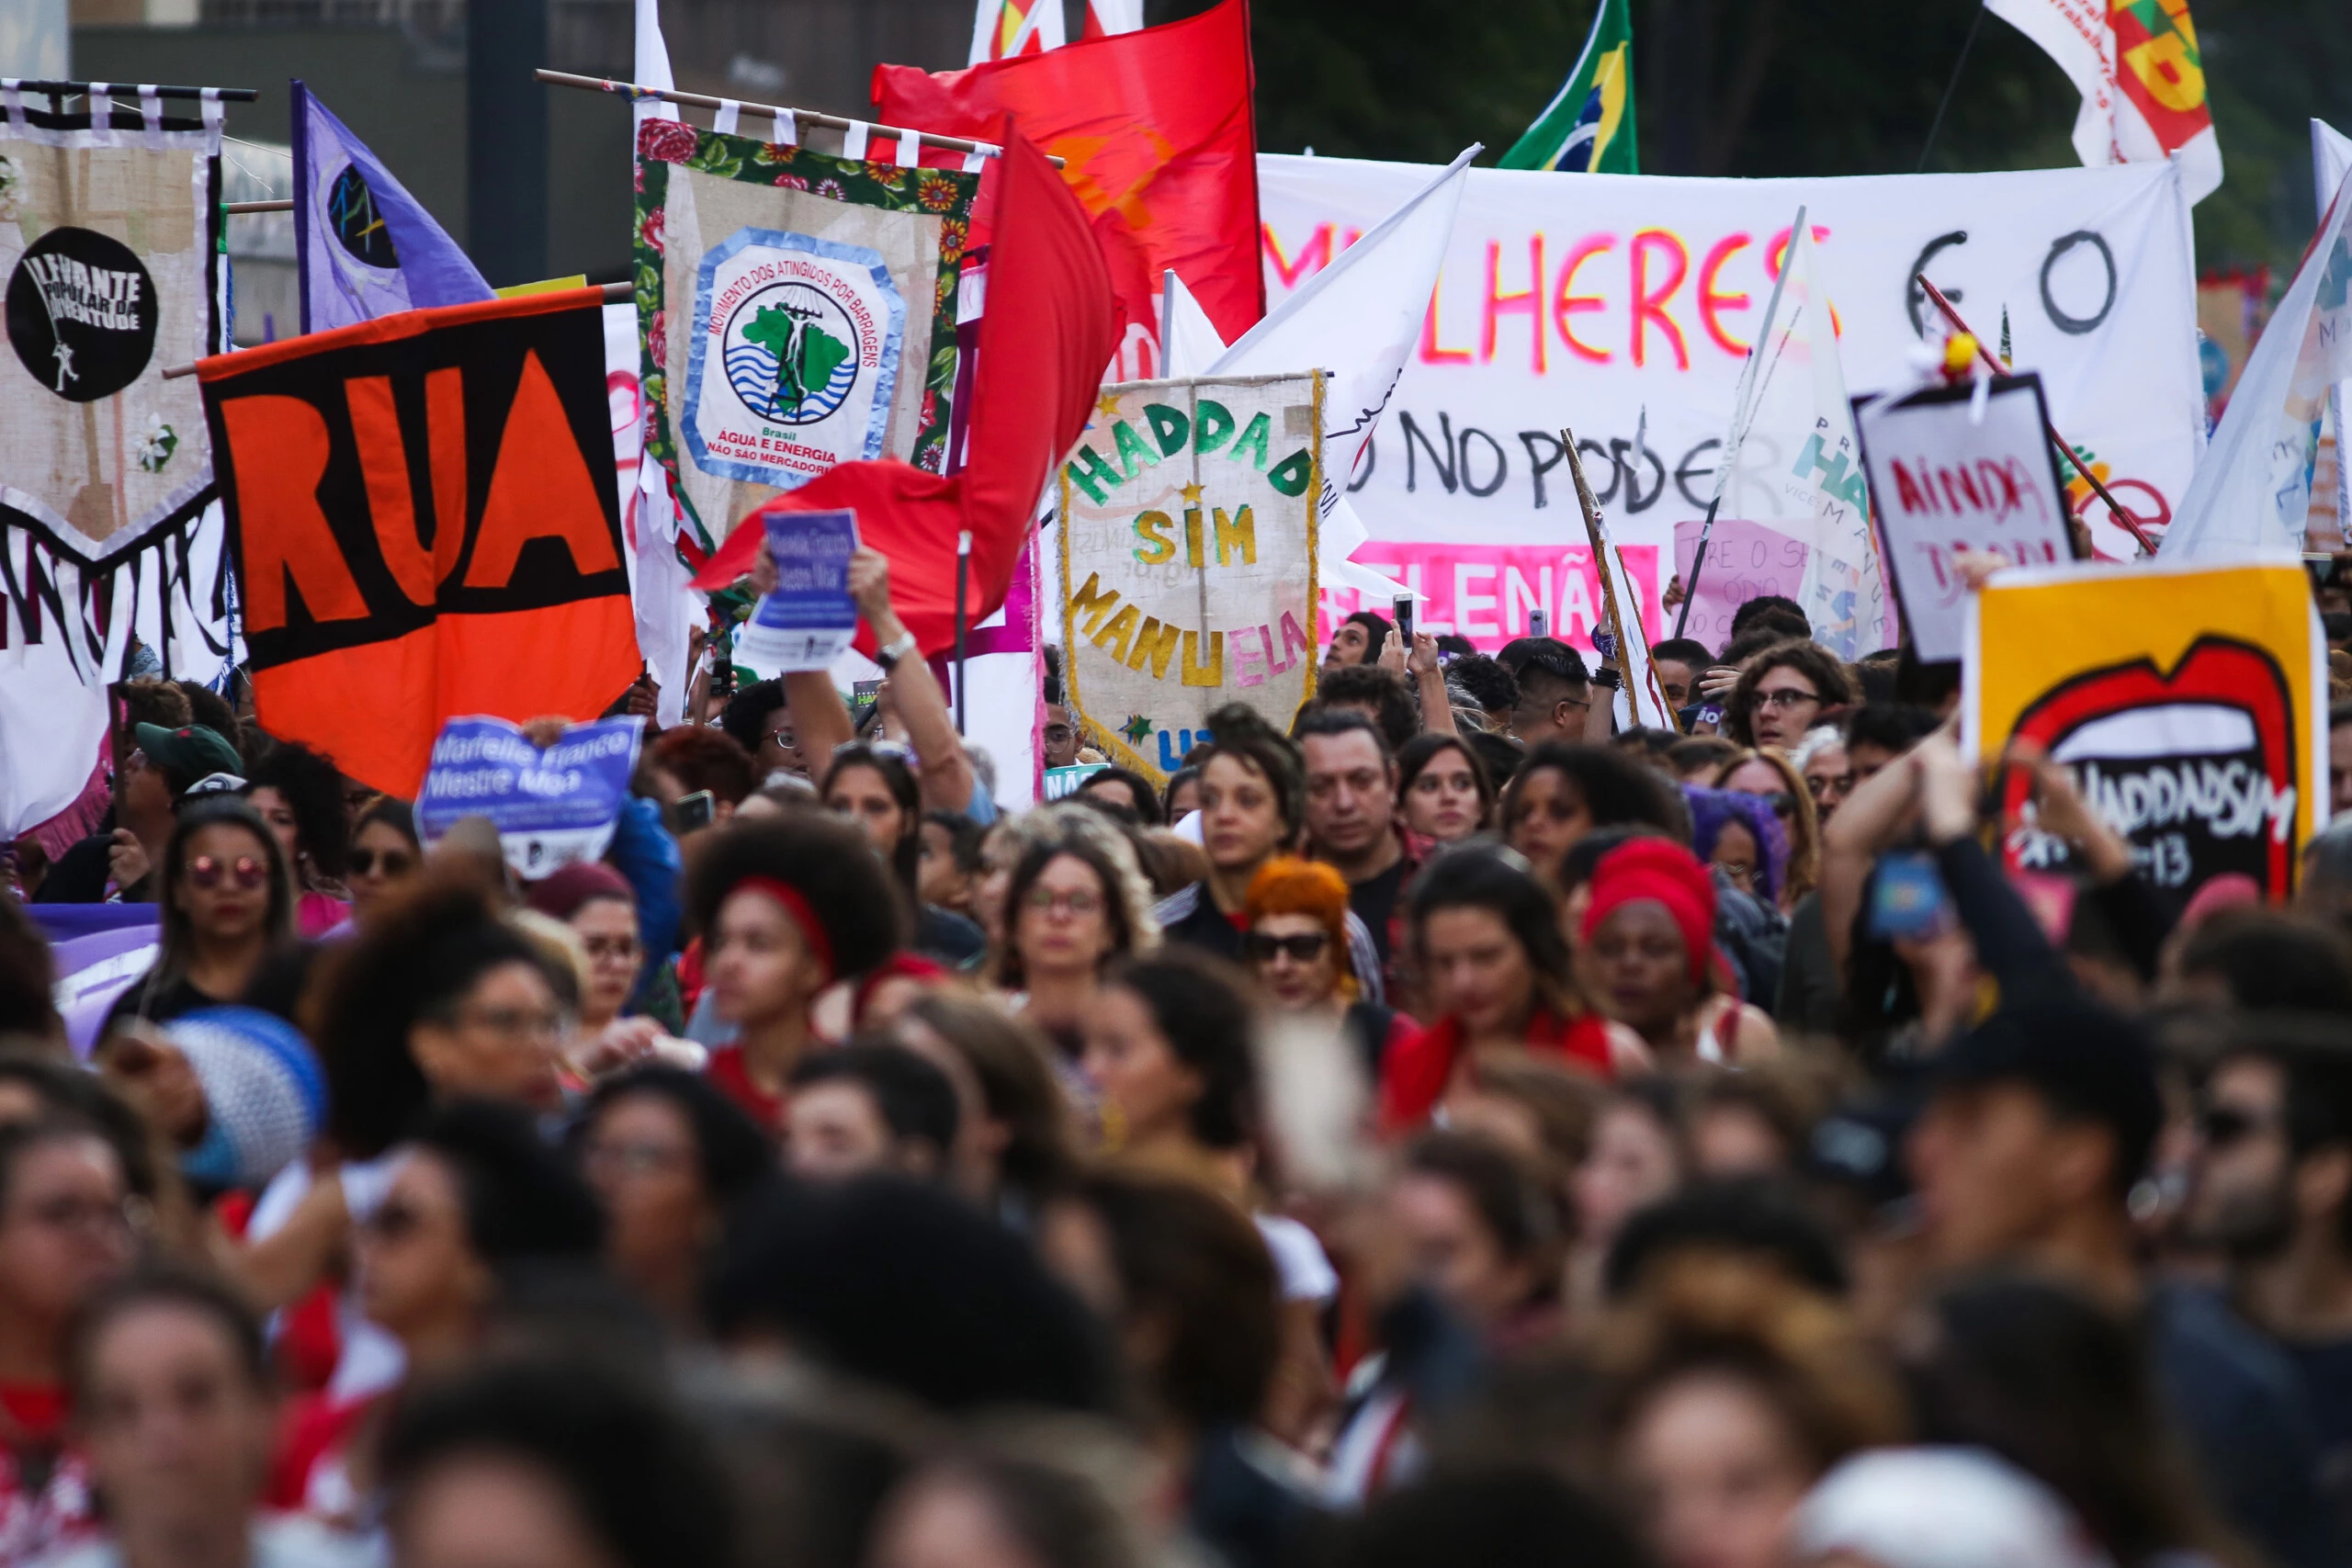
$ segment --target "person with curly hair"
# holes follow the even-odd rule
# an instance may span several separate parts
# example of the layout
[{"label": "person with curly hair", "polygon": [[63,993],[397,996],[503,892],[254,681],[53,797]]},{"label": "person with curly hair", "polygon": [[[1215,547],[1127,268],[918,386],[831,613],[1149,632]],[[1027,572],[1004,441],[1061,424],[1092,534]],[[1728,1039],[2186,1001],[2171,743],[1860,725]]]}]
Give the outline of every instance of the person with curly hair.
[{"label": "person with curly hair", "polygon": [[706,791],[713,797],[708,827],[725,823],[760,782],[751,754],[724,729],[703,726],[678,726],[666,730],[649,750],[643,764],[653,791],[682,840],[704,829],[679,832],[673,810],[684,796]]},{"label": "person with curly hair", "polygon": [[1679,837],[1687,828],[1671,785],[1655,770],[1620,749],[1580,743],[1550,743],[1534,748],[1500,794],[1499,825],[1505,841],[1530,862],[1547,881],[1555,875],[1563,855],[1591,830],[1604,827],[1643,822]]},{"label": "person with curly hair", "polygon": [[1828,709],[1852,705],[1858,698],[1844,664],[1826,649],[1803,637],[1792,637],[1763,649],[1746,663],[1725,705],[1724,732],[1741,746],[1789,751]]},{"label": "person with curly hair", "polygon": [[300,743],[277,739],[249,769],[245,797],[274,831],[294,873],[300,892],[296,911],[297,931],[305,939],[320,937],[349,918],[353,905],[345,886],[350,825],[343,796],[343,775],[332,760]]},{"label": "person with curly hair", "polygon": [[731,825],[714,837],[688,868],[684,897],[692,924],[704,934],[706,984],[718,1020],[735,1029],[734,1039],[712,1051],[706,1072],[763,1127],[781,1134],[788,1077],[815,1039],[808,1013],[819,994],[836,980],[862,976],[903,944],[906,926],[905,902],[858,829],[828,817],[807,813]]},{"label": "person with curly hair", "polygon": [[859,741],[836,749],[818,791],[829,809],[855,822],[891,874],[916,916],[911,945],[916,951],[957,968],[978,963],[986,950],[986,939],[978,924],[944,908],[922,901],[920,892],[923,819],[921,785],[915,770],[895,751]]},{"label": "person with curly hair", "polygon": [[1902,1440],[1907,1422],[1901,1384],[1882,1352],[1837,1304],[1766,1267],[1719,1257],[1694,1257],[1664,1266],[1634,1299],[1602,1321],[1594,1341],[1599,1415],[1618,1481],[1641,1507],[1637,1523],[1662,1568],[1779,1568],[1789,1522],[1815,1482],[1848,1455]]},{"label": "person with curly hair", "polygon": [[989,966],[994,985],[1013,996],[1022,1016],[1072,1059],[1078,1055],[1084,1021],[1098,1002],[1102,974],[1113,962],[1156,948],[1160,939],[1147,883],[1129,841],[1115,824],[1083,805],[1065,804],[1047,807],[1023,822],[1023,849],[1008,883],[1002,916],[1005,936]]}]

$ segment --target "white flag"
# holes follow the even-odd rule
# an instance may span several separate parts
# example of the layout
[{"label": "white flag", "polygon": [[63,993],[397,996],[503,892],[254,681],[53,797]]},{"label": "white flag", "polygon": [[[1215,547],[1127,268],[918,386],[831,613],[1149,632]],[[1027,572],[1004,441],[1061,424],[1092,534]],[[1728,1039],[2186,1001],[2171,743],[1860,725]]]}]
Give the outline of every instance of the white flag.
[{"label": "white flag", "polygon": [[1084,37],[1112,36],[1139,30],[1144,25],[1143,0],[1088,0]]},{"label": "white flag", "polygon": [[2186,198],[2193,205],[2222,184],[2222,164],[2207,101],[2201,58],[2187,0],[2109,5],[2109,0],[1985,0],[1986,8],[2011,23],[2044,50],[2067,74],[2083,96],[2072,141],[2085,166],[2164,160],[2177,152],[2181,157]]},{"label": "white flag", "polygon": [[1067,40],[1060,0],[977,0],[975,25],[968,64],[975,65],[1057,48]]},{"label": "white flag", "polygon": [[1160,333],[1164,377],[1170,378],[1201,377],[1226,353],[1227,346],[1197,300],[1173,268],[1164,270]]},{"label": "white flag", "polygon": [[[636,0],[633,78],[639,87],[674,90],[675,85],[659,15],[658,0]],[[677,107],[659,98],[639,98],[633,105],[633,125],[640,127],[649,119],[679,119]]]},{"label": "white flag", "polygon": [[2157,552],[2165,559],[2230,559],[2271,547],[2303,548],[2312,467],[2322,413],[2331,389],[2352,377],[2352,175],[2345,177],[2324,210],[2316,239],[2249,357],[2221,423]]},{"label": "white flag", "polygon": [[1799,601],[1820,644],[1849,661],[1886,646],[1886,595],[1869,518],[1867,489],[1839,358],[1833,307],[1817,279],[1812,228],[1801,208],[1757,345],[1742,373],[1741,395],[1717,477],[1721,515],[1758,523],[1808,547]]},{"label": "white flag", "polygon": [[1222,376],[1277,374],[1320,368],[1327,373],[1320,523],[1327,547],[1318,550],[1327,586],[1360,586],[1359,576],[1383,584],[1395,594],[1408,592],[1383,576],[1346,563],[1345,554],[1368,536],[1344,503],[1344,489],[1390,400],[1421,329],[1464,188],[1469,164],[1484,148],[1475,142],[1424,187],[1360,238],[1240,339],[1204,373]]}]

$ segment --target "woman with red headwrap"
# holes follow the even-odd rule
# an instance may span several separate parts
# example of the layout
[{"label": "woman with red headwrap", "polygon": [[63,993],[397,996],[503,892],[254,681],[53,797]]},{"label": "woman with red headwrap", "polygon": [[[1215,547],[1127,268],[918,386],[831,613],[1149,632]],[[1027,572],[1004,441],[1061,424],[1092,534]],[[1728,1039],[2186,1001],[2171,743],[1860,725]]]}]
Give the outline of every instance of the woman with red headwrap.
[{"label": "woman with red headwrap", "polygon": [[1769,1018],[1720,981],[1728,967],[1718,960],[1714,947],[1715,888],[1707,869],[1682,844],[1662,838],[1639,838],[1609,852],[1596,867],[1580,928],[1577,964],[1586,989],[1603,1014],[1637,1032],[1661,1067],[1752,1060],[1778,1051],[1778,1036]]},{"label": "woman with red headwrap", "polygon": [[685,904],[705,941],[707,982],[719,1018],[737,1028],[736,1038],[713,1052],[707,1071],[711,1080],[773,1134],[782,1131],[786,1081],[814,1039],[808,1012],[817,997],[837,979],[864,976],[903,943],[909,915],[899,889],[856,828],[829,818],[807,813],[730,824],[697,851],[688,873]]}]

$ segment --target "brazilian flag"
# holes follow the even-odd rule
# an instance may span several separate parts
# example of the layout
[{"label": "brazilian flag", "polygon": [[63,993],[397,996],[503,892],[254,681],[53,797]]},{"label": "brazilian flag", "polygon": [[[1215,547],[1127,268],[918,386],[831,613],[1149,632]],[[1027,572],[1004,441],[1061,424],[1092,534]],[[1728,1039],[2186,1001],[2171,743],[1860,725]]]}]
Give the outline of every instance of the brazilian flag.
[{"label": "brazilian flag", "polygon": [[1638,174],[1632,74],[1632,39],[1627,0],[1602,0],[1589,37],[1570,77],[1532,126],[1500,160],[1501,168]]}]

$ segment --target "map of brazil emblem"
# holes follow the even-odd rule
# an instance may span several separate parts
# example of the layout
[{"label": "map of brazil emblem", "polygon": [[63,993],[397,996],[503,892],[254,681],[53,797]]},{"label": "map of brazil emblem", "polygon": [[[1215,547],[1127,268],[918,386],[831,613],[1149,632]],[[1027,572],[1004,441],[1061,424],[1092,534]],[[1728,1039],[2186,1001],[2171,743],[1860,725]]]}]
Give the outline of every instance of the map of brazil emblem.
[{"label": "map of brazil emblem", "polygon": [[840,462],[876,457],[883,452],[906,316],[906,304],[876,252],[797,233],[746,228],[707,254],[698,271],[683,434],[695,460],[706,472],[792,490]]}]

